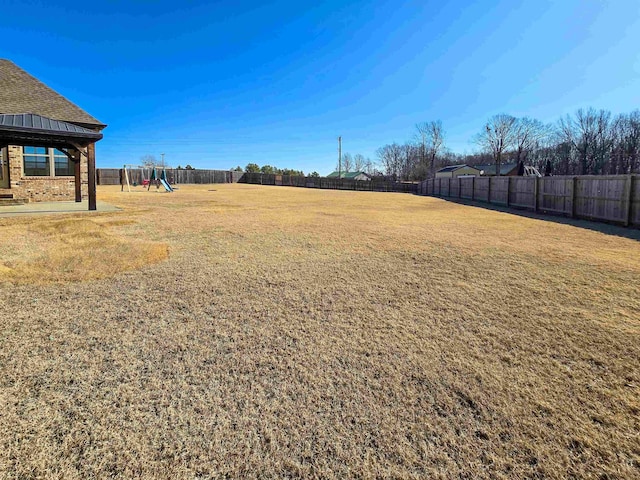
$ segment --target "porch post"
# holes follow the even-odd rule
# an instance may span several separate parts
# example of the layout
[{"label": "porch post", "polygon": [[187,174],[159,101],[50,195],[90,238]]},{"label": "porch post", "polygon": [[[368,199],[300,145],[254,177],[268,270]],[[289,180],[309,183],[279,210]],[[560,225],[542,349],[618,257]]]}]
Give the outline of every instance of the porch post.
[{"label": "porch post", "polygon": [[95,143],[90,143],[87,148],[88,170],[88,211],[95,211],[97,207],[96,206],[96,179],[95,156]]},{"label": "porch post", "polygon": [[75,202],[82,202],[81,187],[81,153],[76,149],[72,152],[74,165],[75,187]]}]

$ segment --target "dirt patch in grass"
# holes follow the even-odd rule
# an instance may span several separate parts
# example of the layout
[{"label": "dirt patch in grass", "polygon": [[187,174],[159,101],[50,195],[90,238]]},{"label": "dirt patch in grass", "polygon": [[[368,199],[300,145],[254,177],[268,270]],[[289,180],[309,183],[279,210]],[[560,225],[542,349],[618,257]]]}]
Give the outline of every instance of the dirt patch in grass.
[{"label": "dirt patch in grass", "polygon": [[136,241],[167,245],[172,253],[165,261],[87,281],[40,284],[3,282],[0,291],[0,477],[129,478],[310,477],[335,478],[637,478],[640,473],[640,289],[640,242],[621,236],[410,195],[231,185],[183,186],[176,193],[119,193],[115,187],[99,188],[100,198],[124,209],[90,218],[95,225],[75,224],[76,219],[3,220],[4,232],[27,232],[22,261],[36,263],[42,238],[65,239],[77,255],[96,246],[90,238],[108,232],[105,241]]}]

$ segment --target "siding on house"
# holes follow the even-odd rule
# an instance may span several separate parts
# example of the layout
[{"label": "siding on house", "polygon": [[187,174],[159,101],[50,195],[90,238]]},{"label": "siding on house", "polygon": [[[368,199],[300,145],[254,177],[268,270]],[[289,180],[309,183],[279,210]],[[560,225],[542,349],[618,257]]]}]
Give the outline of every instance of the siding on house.
[{"label": "siding on house", "polygon": [[466,165],[451,165],[443,168],[437,171],[435,175],[436,178],[455,178],[459,176],[480,176],[480,170],[474,167]]}]

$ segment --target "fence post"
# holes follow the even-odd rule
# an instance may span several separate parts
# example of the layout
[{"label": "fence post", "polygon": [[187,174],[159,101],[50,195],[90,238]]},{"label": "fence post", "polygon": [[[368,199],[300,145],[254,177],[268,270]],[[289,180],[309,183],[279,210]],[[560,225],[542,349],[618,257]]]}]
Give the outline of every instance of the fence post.
[{"label": "fence post", "polygon": [[462,198],[461,193],[461,178],[463,177],[458,176],[458,198]]},{"label": "fence post", "polygon": [[626,195],[626,204],[624,224],[626,226],[630,225],[632,209],[633,193],[633,182],[634,178],[633,174],[629,174],[626,183],[625,181],[625,186],[627,190]]},{"label": "fence post", "polygon": [[475,198],[475,176],[474,176],[470,178],[472,178],[472,191],[471,200],[473,201]]},{"label": "fence post", "polygon": [[507,179],[507,189],[506,202],[506,206],[509,207],[510,203],[510,199],[511,181],[511,176],[508,176]]},{"label": "fence post", "polygon": [[539,207],[538,200],[539,185],[540,177],[535,177],[534,190],[534,212],[538,212]]},{"label": "fence post", "polygon": [[576,217],[576,207],[577,201],[576,203],[577,195],[577,176],[573,176],[571,186],[572,184],[572,190],[571,197],[572,201],[571,210],[571,217],[574,218]]},{"label": "fence post", "polygon": [[495,177],[489,176],[488,178],[487,197],[487,201],[488,203],[492,203],[491,200],[491,187],[492,179]]}]

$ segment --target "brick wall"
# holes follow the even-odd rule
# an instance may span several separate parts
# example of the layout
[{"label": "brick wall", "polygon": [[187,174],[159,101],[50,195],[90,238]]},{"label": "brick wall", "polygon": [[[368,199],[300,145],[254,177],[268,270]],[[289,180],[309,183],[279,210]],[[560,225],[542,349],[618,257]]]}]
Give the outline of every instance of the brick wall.
[{"label": "brick wall", "polygon": [[[23,171],[22,146],[8,146],[8,153],[9,172],[10,182],[10,191],[16,199],[25,199],[31,202],[46,201],[71,201],[75,200],[75,180],[73,176],[69,177],[33,176],[24,176]],[[86,156],[81,155],[81,190],[83,199],[88,198],[88,169]]]}]

